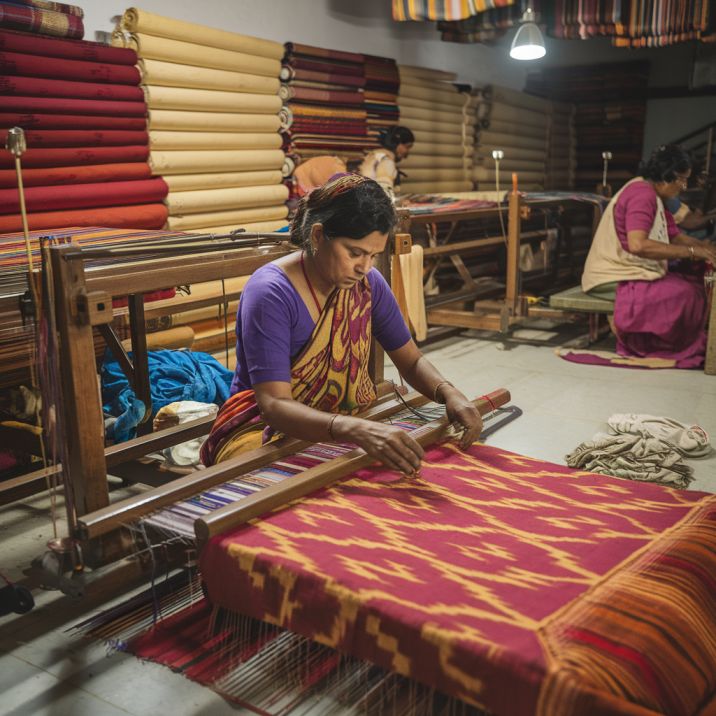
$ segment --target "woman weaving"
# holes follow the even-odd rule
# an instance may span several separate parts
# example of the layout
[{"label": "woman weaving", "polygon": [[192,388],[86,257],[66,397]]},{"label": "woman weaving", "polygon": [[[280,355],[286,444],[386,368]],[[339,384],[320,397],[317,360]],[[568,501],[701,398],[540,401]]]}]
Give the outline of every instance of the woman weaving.
[{"label": "woman weaving", "polygon": [[215,464],[264,443],[277,433],[311,441],[353,442],[390,469],[413,475],[419,468],[423,452],[418,443],[400,428],[354,417],[354,413],[369,406],[377,396],[367,370],[372,336],[376,337],[406,381],[429,398],[445,403],[448,418],[465,428],[460,446],[466,447],[478,437],[483,426],[477,409],[428,362],[412,340],[389,286],[371,263],[384,250],[397,219],[389,197],[376,182],[357,175],[344,175],[315,190],[301,200],[291,226],[291,241],[303,248],[258,269],[245,286],[237,316],[237,364],[229,400],[223,405],[201,453],[205,465]]},{"label": "woman weaving", "polygon": [[[678,195],[686,186],[691,170],[690,159],[684,150],[674,144],[657,147],[642,169],[642,175],[630,181],[612,198],[603,215],[589,251],[582,278],[582,289],[591,295],[614,300],[614,326],[617,337],[617,352],[624,356],[651,357],[675,360],[675,367],[687,368],[698,367],[703,363],[706,343],[705,326],[706,298],[703,280],[703,262],[716,264],[716,248],[707,241],[701,241],[680,232],[663,202]],[[680,259],[689,261],[687,269],[682,266],[669,268],[669,262]]]}]

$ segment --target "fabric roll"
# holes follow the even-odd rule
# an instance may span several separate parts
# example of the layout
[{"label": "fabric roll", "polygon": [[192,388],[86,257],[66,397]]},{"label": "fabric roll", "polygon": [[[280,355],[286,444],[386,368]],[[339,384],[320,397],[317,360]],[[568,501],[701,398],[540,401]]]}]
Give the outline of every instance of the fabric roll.
[{"label": "fabric roll", "polygon": [[406,175],[403,179],[403,182],[408,182],[412,183],[417,182],[440,181],[455,181],[462,182],[469,178],[463,168],[442,168],[435,167],[431,168],[405,170]]},{"label": "fabric roll", "polygon": [[[545,149],[512,148],[506,151],[502,164],[506,161],[514,161],[518,162],[524,160],[545,163],[546,154]],[[493,161],[491,154],[493,148],[503,148],[495,146],[480,145],[475,146],[475,160],[484,163],[489,163]]]},{"label": "fabric roll", "polygon": [[444,111],[429,110],[410,107],[401,108],[400,117],[402,123],[404,119],[407,125],[411,119],[452,123],[457,122],[462,124],[462,115],[459,109]]},{"label": "fabric roll", "polygon": [[459,131],[447,132],[425,132],[421,130],[412,130],[415,138],[415,148],[422,144],[428,145],[437,144],[447,144],[451,145],[456,144],[462,146],[464,142],[462,126]]},{"label": "fabric roll", "polygon": [[546,111],[550,101],[523,92],[495,85],[489,85],[482,89],[483,96],[487,99],[492,102],[509,105],[520,108],[524,108],[541,113]]},{"label": "fabric roll", "polygon": [[517,123],[497,121],[487,121],[485,129],[503,134],[511,134],[522,135],[542,139],[547,141],[548,129],[546,126],[538,125],[534,125],[527,123]]},{"label": "fabric roll", "polygon": [[[518,155],[513,158],[505,158],[500,161],[500,169],[501,173],[521,170],[526,171],[545,171],[546,163],[545,159],[533,161],[523,159]],[[481,166],[492,171],[495,167],[495,161],[491,157],[482,160]]]},{"label": "fabric roll", "polygon": [[363,107],[363,94],[358,91],[354,92],[348,91],[328,90],[313,88],[298,87],[291,85],[281,85],[279,92],[280,97],[284,102],[292,100],[306,103],[329,104],[327,105],[337,104],[347,106],[354,105],[359,107]]},{"label": "fabric roll", "polygon": [[281,169],[283,177],[290,177],[295,170],[296,166],[296,161],[291,156],[285,155]]},{"label": "fabric roll", "polygon": [[269,171],[239,172],[230,172],[199,174],[165,175],[163,178],[172,192],[230,187],[278,185],[283,181],[283,173],[279,170],[271,170]]},{"label": "fabric roll", "polygon": [[457,74],[454,72],[400,64],[398,68],[401,82],[408,81],[410,77],[415,77],[420,79],[437,81],[454,82],[457,78]]},{"label": "fabric roll", "polygon": [[230,151],[152,151],[149,163],[156,175],[203,173],[216,172],[247,171],[281,169],[286,161],[282,150],[234,150]]},{"label": "fabric roll", "polygon": [[0,51],[0,73],[5,74],[66,80],[133,85],[138,85],[140,81],[140,75],[137,67],[124,65],[115,65],[90,61],[82,61],[49,57],[36,54],[28,54],[5,51]]},{"label": "fabric roll", "polygon": [[209,115],[205,112],[155,109],[148,112],[149,127],[153,130],[227,132],[260,132],[265,133],[278,132],[282,127],[278,116],[263,114],[241,114],[213,112]]},{"label": "fabric roll", "polygon": [[[116,205],[146,204],[161,201],[168,194],[168,187],[161,178],[121,182],[103,182],[99,183],[33,187],[26,187],[24,193],[27,212],[44,212],[56,210],[78,209]],[[20,198],[17,188],[0,189],[0,214],[12,214],[20,211]]]},{"label": "fabric roll", "polygon": [[149,136],[149,141],[152,151],[179,150],[198,150],[205,149],[209,150],[228,149],[279,149],[282,144],[282,138],[278,133],[206,132],[150,131]]},{"label": "fabric roll", "polygon": [[96,42],[45,37],[34,34],[26,34],[4,30],[0,30],[0,50],[61,58],[131,66],[135,65],[137,60],[136,54],[133,50],[109,47]]},{"label": "fabric roll", "polygon": [[81,115],[127,117],[139,117],[144,118],[146,113],[146,105],[142,97],[142,101],[114,101],[70,99],[54,97],[16,96],[3,96],[2,101],[2,112],[47,113]]},{"label": "fabric roll", "polygon": [[280,60],[284,53],[284,46],[279,43],[252,37],[166,17],[136,8],[128,8],[124,13],[120,22],[121,28],[128,32],[145,34],[228,50]]},{"label": "fabric roll", "polygon": [[84,12],[81,7],[51,0],[4,0],[12,4],[34,7],[70,15],[75,15],[84,19]]},{"label": "fabric roll", "polygon": [[[0,95],[18,95],[34,97],[47,97],[141,102],[144,98],[142,90],[139,86],[92,83],[18,76],[5,76],[0,76]],[[6,107],[3,101],[3,110]]]},{"label": "fabric roll", "polygon": [[[529,182],[543,182],[545,175],[544,170],[540,171],[524,171],[516,169],[511,171],[505,170],[501,170],[499,175],[501,182],[511,182],[511,173],[517,173],[520,181]],[[494,182],[496,177],[496,173],[494,169],[483,167],[474,167],[472,173],[472,180],[479,182]]]},{"label": "fabric roll", "polygon": [[366,79],[364,76],[343,74],[326,71],[309,70],[283,65],[280,70],[279,77],[282,82],[305,82],[327,84],[331,84],[361,88],[365,87]]},{"label": "fabric roll", "polygon": [[[122,163],[79,166],[55,167],[35,169],[29,168],[23,168],[23,183],[25,187],[48,186],[70,184],[80,184],[100,182],[139,180],[151,178],[151,169],[147,163]],[[15,169],[2,169],[0,173],[0,188],[11,188],[17,186],[17,177]]]},{"label": "fabric roll", "polygon": [[4,3],[0,3],[0,28],[73,39],[82,39],[84,32],[84,27],[82,19],[79,15],[69,14],[19,5]]},{"label": "fabric roll", "polygon": [[333,49],[293,42],[286,42],[284,46],[286,58],[289,59],[296,55],[307,55],[311,57],[320,58],[327,61],[335,61],[347,63],[362,64],[366,61],[363,54]]},{"label": "fabric roll", "polygon": [[409,97],[428,101],[432,100],[438,102],[461,108],[464,103],[464,99],[457,90],[453,87],[442,89],[437,86],[431,87],[427,87],[411,84],[401,81],[398,97],[398,104],[401,104],[401,97]]},{"label": "fabric roll", "polygon": [[549,118],[548,114],[533,111],[502,104],[493,103],[490,107],[488,118],[490,122],[491,127],[502,121],[520,124],[530,124],[545,127],[548,125]]},{"label": "fabric roll", "polygon": [[27,130],[33,129],[100,130],[104,129],[144,131],[146,127],[146,119],[138,117],[123,117],[80,115],[71,115],[15,112],[0,112],[0,127],[8,127],[19,126]]},{"label": "fabric roll", "polygon": [[428,181],[426,182],[405,182],[401,183],[400,190],[400,194],[419,193],[433,193],[444,192],[467,191],[472,189],[472,181]]},{"label": "fabric roll", "polygon": [[[146,162],[149,154],[148,145],[136,146],[102,147],[29,149],[23,154],[22,159],[23,168],[55,167],[64,166],[90,165],[109,163]],[[0,153],[0,169],[14,168],[14,158],[8,153]]]},{"label": "fabric roll", "polygon": [[[57,147],[76,147],[113,146],[146,144],[149,134],[145,131],[101,130],[93,131],[85,129],[81,130],[26,130],[25,135],[28,148]],[[5,145],[9,130],[0,130],[0,144]]]},{"label": "fabric roll", "polygon": [[208,226],[216,226],[221,227],[235,224],[236,226],[251,223],[280,220],[284,220],[288,213],[288,209],[285,204],[260,207],[253,206],[248,208],[217,211],[183,215],[172,215],[168,217],[167,225],[170,230],[185,230]]},{"label": "fabric roll", "polygon": [[281,107],[281,100],[278,96],[247,93],[168,87],[148,86],[144,88],[147,105],[150,109],[169,109],[211,112],[234,112],[246,114],[258,113],[267,114],[277,114]]},{"label": "fabric roll", "polygon": [[424,142],[420,145],[417,145],[411,152],[411,157],[413,153],[417,156],[425,157],[426,156],[435,156],[460,157],[472,155],[474,148],[471,146],[466,148],[459,144],[445,144],[429,143]]},{"label": "fabric roll", "polygon": [[293,113],[291,109],[287,106],[283,106],[279,111],[278,116],[282,129],[285,130],[290,129],[294,121]]},{"label": "fabric roll", "polygon": [[[431,110],[435,109],[437,98],[433,100],[403,96],[399,95],[397,98],[397,102],[400,107],[414,107],[420,109],[426,109]],[[440,109],[452,111],[453,108],[461,113],[461,117],[464,119],[467,112],[474,114],[470,108],[464,106],[464,99],[457,103],[452,104],[444,103],[448,106],[441,106]],[[475,124],[475,120],[471,120],[471,124]],[[456,95],[459,97],[464,97],[464,95]]]},{"label": "fabric roll", "polygon": [[444,121],[428,119],[423,119],[407,118],[401,114],[401,122],[404,122],[413,131],[451,133],[455,132],[462,133],[463,124],[461,117],[455,116],[449,121]]},{"label": "fabric roll", "polygon": [[224,233],[228,233],[237,229],[241,229],[246,233],[260,233],[275,232],[280,230],[289,226],[289,222],[284,219],[276,219],[263,222],[245,223],[236,223],[219,226],[196,227],[199,231],[205,229],[211,233],[219,234]]},{"label": "fabric roll", "polygon": [[263,76],[217,69],[191,66],[157,60],[145,59],[140,59],[139,66],[144,84],[199,89],[274,95],[278,92],[280,84],[278,78],[270,78]]},{"label": "fabric roll", "polygon": [[216,212],[229,209],[252,208],[267,206],[274,206],[288,199],[288,188],[282,184],[277,186],[243,187],[175,192],[170,192],[166,199],[166,203],[172,216],[188,214]]},{"label": "fabric roll", "polygon": [[408,172],[414,169],[445,168],[462,168],[465,162],[464,157],[460,156],[451,157],[433,156],[426,156],[416,155],[411,153],[409,157],[401,162],[399,166],[402,171]]},{"label": "fabric roll", "polygon": [[[167,208],[162,204],[146,204],[142,205],[61,211],[41,212],[31,214],[28,218],[29,228],[34,231],[79,226],[99,226],[113,228],[162,229],[167,219]],[[0,215],[0,233],[4,233],[22,230],[22,219],[20,214]]]},{"label": "fabric roll", "polygon": [[525,136],[498,133],[491,130],[485,130],[480,132],[479,137],[479,145],[495,148],[506,148],[504,147],[517,148],[522,147],[536,150],[540,149],[545,153],[547,145],[546,138],[536,138]]},{"label": "fabric roll", "polygon": [[144,59],[148,59],[193,66],[240,72],[274,78],[278,77],[281,66],[279,59],[274,59],[190,42],[185,42],[141,33],[129,34],[118,32],[113,34],[112,42],[120,47],[129,47]]}]

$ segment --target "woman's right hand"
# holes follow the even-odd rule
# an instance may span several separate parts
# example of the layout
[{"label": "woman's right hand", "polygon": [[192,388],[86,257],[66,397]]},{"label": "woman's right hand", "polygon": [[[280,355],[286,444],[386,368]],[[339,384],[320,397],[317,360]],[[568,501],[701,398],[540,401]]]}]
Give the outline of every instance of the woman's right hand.
[{"label": "woman's right hand", "polygon": [[694,251],[694,257],[710,263],[716,267],[716,246],[705,242],[693,247]]},{"label": "woman's right hand", "polygon": [[424,452],[421,446],[406,432],[400,428],[383,423],[347,416],[339,415],[333,425],[332,432],[337,438],[357,444],[369,455],[379,461],[388,468],[410,476],[414,475],[419,469]]}]

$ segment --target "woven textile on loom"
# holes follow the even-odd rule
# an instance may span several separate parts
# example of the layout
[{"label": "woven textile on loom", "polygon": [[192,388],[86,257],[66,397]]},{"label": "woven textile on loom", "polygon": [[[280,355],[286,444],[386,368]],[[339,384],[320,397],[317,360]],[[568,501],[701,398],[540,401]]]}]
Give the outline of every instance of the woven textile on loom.
[{"label": "woven textile on loom", "polygon": [[[186,22],[130,7],[123,15],[113,38],[114,45],[135,49],[138,53],[143,89],[147,98],[150,152],[148,162],[154,174],[165,177],[169,186],[167,227],[203,230],[237,221],[235,229],[244,228],[256,222],[266,223],[262,230],[275,230],[286,226],[285,202],[289,193],[282,180],[291,170],[282,152],[280,131],[291,125],[290,113],[281,113],[279,73],[283,46],[274,42]],[[273,211],[269,216],[263,211],[258,219],[246,209],[267,207],[267,196]],[[229,208],[236,210],[231,218],[224,215]]]}]

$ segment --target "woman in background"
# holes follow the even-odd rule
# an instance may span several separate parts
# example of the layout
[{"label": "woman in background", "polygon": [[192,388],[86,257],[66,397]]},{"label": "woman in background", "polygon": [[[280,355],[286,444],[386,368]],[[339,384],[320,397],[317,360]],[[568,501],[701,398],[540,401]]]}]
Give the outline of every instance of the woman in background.
[{"label": "woman in background", "polygon": [[[704,263],[716,264],[716,248],[711,244],[686,235],[678,229],[670,212],[665,210],[664,202],[677,196],[686,187],[691,171],[690,157],[680,146],[663,145],[656,148],[641,170],[641,175],[631,180],[612,198],[603,215],[591,245],[582,277],[582,288],[586,293],[615,301],[614,324],[617,340],[617,352],[624,356],[655,357],[674,360],[677,367],[688,368],[703,365],[706,342],[705,326],[706,298],[703,277]],[[669,268],[669,261],[689,261],[688,270],[683,267]]]},{"label": "woman in background", "polygon": [[395,126],[382,131],[379,138],[381,148],[373,150],[367,154],[357,172],[365,177],[372,179],[382,186],[392,199],[396,189],[400,183],[400,174],[397,167],[398,163],[408,156],[414,144],[414,136],[409,128],[402,126]]}]

